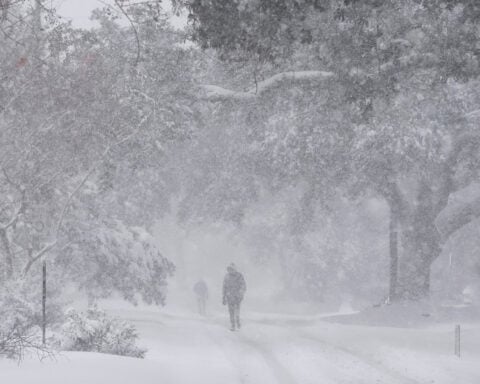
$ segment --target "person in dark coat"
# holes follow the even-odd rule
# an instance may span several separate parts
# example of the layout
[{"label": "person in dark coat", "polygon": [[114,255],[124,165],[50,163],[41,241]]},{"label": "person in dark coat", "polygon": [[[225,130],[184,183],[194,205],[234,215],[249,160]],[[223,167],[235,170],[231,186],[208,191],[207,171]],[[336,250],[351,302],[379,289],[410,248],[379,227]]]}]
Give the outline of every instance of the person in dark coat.
[{"label": "person in dark coat", "polygon": [[202,279],[201,279],[195,284],[193,289],[197,297],[198,309],[200,315],[205,315],[206,313],[206,302],[208,298],[208,287],[204,280]]},{"label": "person in dark coat", "polygon": [[231,326],[231,330],[240,329],[240,306],[246,290],[246,284],[243,275],[237,271],[235,264],[231,263],[227,268],[227,273],[223,282],[223,305],[228,305],[228,309],[230,317]]}]

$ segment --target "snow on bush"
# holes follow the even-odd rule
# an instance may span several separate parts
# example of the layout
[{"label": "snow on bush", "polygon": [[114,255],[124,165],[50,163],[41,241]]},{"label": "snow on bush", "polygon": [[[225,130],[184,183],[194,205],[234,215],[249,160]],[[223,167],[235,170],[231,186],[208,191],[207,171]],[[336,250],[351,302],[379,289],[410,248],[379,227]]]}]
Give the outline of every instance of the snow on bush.
[{"label": "snow on bush", "polygon": [[62,338],[61,345],[64,350],[75,351],[89,351],[134,357],[143,358],[147,351],[136,346],[138,335],[134,326],[118,318],[108,316],[105,312],[94,306],[83,313],[72,309],[68,310],[66,314],[66,322],[62,328]]},{"label": "snow on bush", "polygon": [[12,282],[4,283],[0,288],[0,356],[16,359],[20,360],[28,349],[37,352],[41,358],[51,352],[41,342],[39,323],[39,311],[38,306],[33,297],[34,294],[30,286],[23,281]]}]

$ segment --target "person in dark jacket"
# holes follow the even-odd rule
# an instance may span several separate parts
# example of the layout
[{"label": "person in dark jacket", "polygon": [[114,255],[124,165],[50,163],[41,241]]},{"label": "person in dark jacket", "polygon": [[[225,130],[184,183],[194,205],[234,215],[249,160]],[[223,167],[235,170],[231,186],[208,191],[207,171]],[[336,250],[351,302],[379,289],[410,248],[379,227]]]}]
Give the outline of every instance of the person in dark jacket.
[{"label": "person in dark jacket", "polygon": [[231,263],[227,268],[227,273],[223,282],[223,305],[228,305],[228,309],[230,317],[231,326],[231,330],[240,329],[240,305],[244,297],[246,286],[245,280],[242,274],[237,271],[235,264]]},{"label": "person in dark jacket", "polygon": [[202,279],[201,279],[195,284],[193,289],[197,297],[198,309],[200,315],[205,315],[206,313],[206,302],[208,298],[208,287],[204,280]]}]

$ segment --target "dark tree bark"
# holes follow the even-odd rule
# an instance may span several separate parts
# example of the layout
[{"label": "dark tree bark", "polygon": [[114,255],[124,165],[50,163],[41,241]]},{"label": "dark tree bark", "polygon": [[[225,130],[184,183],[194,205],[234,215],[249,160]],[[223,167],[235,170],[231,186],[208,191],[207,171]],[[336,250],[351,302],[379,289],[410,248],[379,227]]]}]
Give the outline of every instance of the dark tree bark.
[{"label": "dark tree bark", "polygon": [[402,229],[402,255],[400,265],[397,299],[419,300],[428,297],[430,290],[430,272],[432,263],[441,254],[441,248],[439,236],[431,236],[436,230],[433,224],[423,223],[414,223],[411,227]]},{"label": "dark tree bark", "polygon": [[391,302],[397,299],[398,270],[398,234],[397,229],[398,219],[396,210],[392,207],[390,210],[389,241],[390,251],[390,269],[389,292],[389,301]]},{"label": "dark tree bark", "polygon": [[401,229],[402,255],[400,264],[399,287],[398,297],[403,299],[418,300],[428,297],[430,290],[430,273],[431,265],[440,254],[442,249],[442,239],[435,225],[435,221],[440,211],[444,208],[443,204],[439,204],[440,200],[438,194],[439,189],[434,187],[425,180],[421,180],[419,184],[416,199],[411,203],[402,218]]},{"label": "dark tree bark", "polygon": [[6,230],[1,229],[0,232],[0,240],[4,255],[5,261],[5,276],[6,280],[8,280],[12,278],[14,273],[13,266],[13,256],[11,251],[9,242],[7,237]]}]

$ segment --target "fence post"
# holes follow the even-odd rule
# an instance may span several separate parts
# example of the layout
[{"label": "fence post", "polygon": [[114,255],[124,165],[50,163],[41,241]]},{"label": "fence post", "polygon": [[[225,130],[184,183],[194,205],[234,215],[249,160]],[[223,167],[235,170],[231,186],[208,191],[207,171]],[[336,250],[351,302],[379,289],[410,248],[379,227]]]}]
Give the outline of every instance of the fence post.
[{"label": "fence post", "polygon": [[46,281],[47,275],[46,277],[47,270],[46,265],[46,261],[43,261],[42,268],[42,342],[44,346],[46,343],[46,294],[47,296],[46,289]]},{"label": "fence post", "polygon": [[458,357],[462,356],[461,355],[461,330],[460,325],[456,325],[455,328],[455,355]]}]

